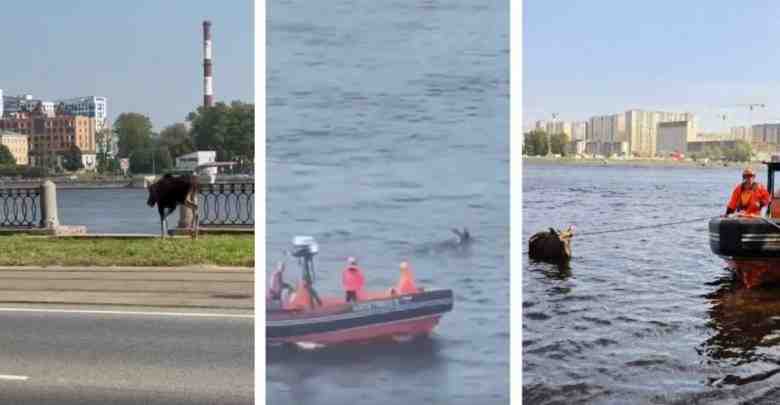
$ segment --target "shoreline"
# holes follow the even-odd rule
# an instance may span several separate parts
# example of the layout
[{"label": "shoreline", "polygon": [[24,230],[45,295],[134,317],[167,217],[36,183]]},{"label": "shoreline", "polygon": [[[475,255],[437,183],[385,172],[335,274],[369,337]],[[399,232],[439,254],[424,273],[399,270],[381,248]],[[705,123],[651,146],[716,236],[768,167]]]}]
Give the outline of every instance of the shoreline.
[{"label": "shoreline", "polygon": [[645,158],[623,159],[579,159],[563,157],[559,158],[552,158],[532,156],[522,156],[522,164],[547,165],[571,165],[594,166],[622,166],[652,168],[693,168],[708,169],[731,168],[741,168],[747,165],[754,165],[759,162],[711,162],[707,163],[690,161],[683,161],[667,159],[653,159]]}]

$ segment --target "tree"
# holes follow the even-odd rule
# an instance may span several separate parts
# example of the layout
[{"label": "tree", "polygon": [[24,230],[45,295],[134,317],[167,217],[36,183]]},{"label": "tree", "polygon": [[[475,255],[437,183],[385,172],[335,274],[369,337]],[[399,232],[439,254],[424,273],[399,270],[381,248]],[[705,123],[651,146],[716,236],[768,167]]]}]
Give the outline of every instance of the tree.
[{"label": "tree", "polygon": [[543,156],[547,154],[548,146],[547,133],[540,130],[534,130],[524,134],[524,153],[530,156]]},{"label": "tree", "polygon": [[160,142],[162,146],[167,148],[171,157],[175,158],[194,151],[194,148],[191,134],[185,123],[177,123],[164,128],[160,134]]},{"label": "tree", "polygon": [[0,144],[0,165],[16,165],[16,160],[6,145]]},{"label": "tree", "polygon": [[211,107],[199,107],[196,111],[189,114],[187,119],[191,124],[191,132],[195,150],[213,150],[217,152],[217,160],[236,161],[245,161],[252,162],[254,158],[254,104],[237,101],[233,101],[230,105],[220,102]]},{"label": "tree", "polygon": [[749,143],[743,140],[739,140],[735,142],[735,147],[732,149],[727,149],[723,151],[724,157],[725,160],[737,162],[741,162],[750,161],[752,154],[752,149]]},{"label": "tree", "polygon": [[83,167],[81,150],[75,145],[71,145],[69,149],[61,153],[61,162],[63,168],[68,171],[76,171],[82,169]]},{"label": "tree", "polygon": [[551,150],[553,154],[565,155],[565,147],[569,142],[569,137],[564,133],[558,133],[560,134],[555,134],[550,137]]},{"label": "tree", "polygon": [[149,118],[141,114],[135,113],[122,113],[116,120],[114,126],[114,133],[119,137],[119,156],[124,157],[128,157],[137,152],[148,149],[152,146],[152,124]]}]

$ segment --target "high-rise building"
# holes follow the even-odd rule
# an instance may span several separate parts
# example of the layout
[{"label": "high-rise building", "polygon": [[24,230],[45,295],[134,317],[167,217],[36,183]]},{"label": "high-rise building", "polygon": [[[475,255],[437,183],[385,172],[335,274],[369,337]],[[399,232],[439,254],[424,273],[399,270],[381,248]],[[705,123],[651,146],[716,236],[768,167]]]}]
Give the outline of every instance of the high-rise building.
[{"label": "high-rise building", "polygon": [[588,128],[588,121],[575,121],[570,124],[571,131],[570,138],[571,141],[585,141],[587,136]]},{"label": "high-rise building", "polygon": [[773,124],[760,124],[752,126],[752,143],[775,144],[775,145],[780,144],[780,123]]},{"label": "high-rise building", "polygon": [[607,156],[614,154],[623,155],[627,153],[627,147],[625,118],[625,114],[613,114],[611,115],[595,116],[590,118],[587,128],[586,139],[586,153],[591,154],[599,154]]},{"label": "high-rise building", "polygon": [[[645,157],[651,157],[656,156],[658,124],[665,122],[682,121],[694,121],[694,115],[690,113],[666,112],[633,109],[625,112],[625,120],[626,136],[629,143],[630,152],[636,156]],[[695,137],[695,130],[692,135]]]},{"label": "high-rise building", "polygon": [[735,140],[740,140],[748,142],[752,142],[752,128],[748,126],[741,126],[737,127],[731,127],[730,132],[731,137]]},{"label": "high-rise building", "polygon": [[661,156],[667,156],[672,153],[687,153],[687,143],[696,138],[696,128],[693,121],[670,121],[668,122],[662,122],[658,123],[657,138],[656,155]]}]

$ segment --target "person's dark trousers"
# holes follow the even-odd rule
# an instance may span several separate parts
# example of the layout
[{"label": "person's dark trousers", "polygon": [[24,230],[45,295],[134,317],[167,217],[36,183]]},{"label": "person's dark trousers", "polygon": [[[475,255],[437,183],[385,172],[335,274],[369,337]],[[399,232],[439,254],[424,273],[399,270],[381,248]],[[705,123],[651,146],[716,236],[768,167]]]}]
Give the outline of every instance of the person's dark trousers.
[{"label": "person's dark trousers", "polygon": [[356,291],[346,291],[346,302],[357,302]]}]

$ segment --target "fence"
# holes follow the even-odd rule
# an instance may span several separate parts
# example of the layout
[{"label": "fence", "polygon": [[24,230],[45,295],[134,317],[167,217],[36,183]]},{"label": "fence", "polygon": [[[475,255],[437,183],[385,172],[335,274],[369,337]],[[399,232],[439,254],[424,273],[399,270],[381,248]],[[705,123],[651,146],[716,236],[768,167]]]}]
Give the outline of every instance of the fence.
[{"label": "fence", "polygon": [[199,184],[199,220],[201,226],[228,226],[253,227],[255,222],[254,215],[254,204],[255,192],[254,183],[227,183]]},{"label": "fence", "polygon": [[27,228],[34,228],[44,226],[41,214],[42,210],[41,201],[42,190],[40,186],[32,188],[0,188],[0,227]]}]

